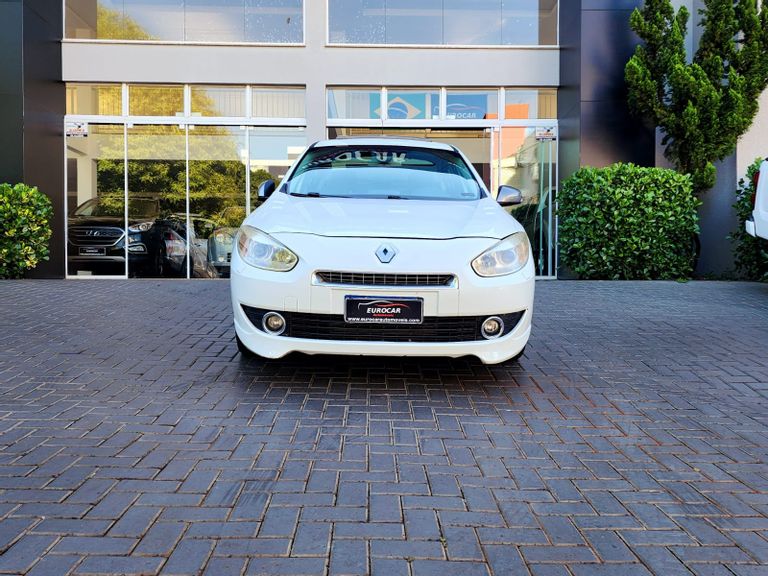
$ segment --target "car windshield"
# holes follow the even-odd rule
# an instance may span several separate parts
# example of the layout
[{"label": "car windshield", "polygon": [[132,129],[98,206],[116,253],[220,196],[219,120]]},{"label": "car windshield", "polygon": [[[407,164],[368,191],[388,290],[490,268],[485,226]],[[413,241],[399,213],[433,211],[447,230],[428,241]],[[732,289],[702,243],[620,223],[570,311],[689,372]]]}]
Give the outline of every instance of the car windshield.
[{"label": "car windshield", "polygon": [[[103,195],[103,196],[89,200],[77,207],[73,212],[73,216],[86,217],[122,217],[124,214],[124,199],[123,195]],[[151,199],[129,199],[128,211],[132,218],[139,219],[153,219],[157,217],[159,212],[158,207],[158,201]]]},{"label": "car windshield", "polygon": [[467,201],[478,200],[484,193],[467,164],[459,154],[451,150],[396,146],[341,146],[319,147],[307,152],[282,190],[294,196],[439,200]]}]

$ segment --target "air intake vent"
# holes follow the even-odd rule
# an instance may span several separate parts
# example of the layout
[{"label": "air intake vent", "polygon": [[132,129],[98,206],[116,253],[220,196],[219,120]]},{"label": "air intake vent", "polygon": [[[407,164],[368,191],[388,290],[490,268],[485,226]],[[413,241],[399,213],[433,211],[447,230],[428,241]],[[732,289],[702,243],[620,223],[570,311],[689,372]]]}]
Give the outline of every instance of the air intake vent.
[{"label": "air intake vent", "polygon": [[451,286],[456,278],[450,274],[396,274],[320,271],[315,274],[320,282],[325,284],[367,286],[422,287],[440,287]]}]

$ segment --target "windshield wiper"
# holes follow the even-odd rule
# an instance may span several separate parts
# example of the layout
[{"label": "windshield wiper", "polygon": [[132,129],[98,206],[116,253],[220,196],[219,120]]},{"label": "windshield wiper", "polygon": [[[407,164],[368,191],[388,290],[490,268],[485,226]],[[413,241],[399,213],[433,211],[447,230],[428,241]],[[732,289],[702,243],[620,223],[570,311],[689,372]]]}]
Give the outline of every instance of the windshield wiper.
[{"label": "windshield wiper", "polygon": [[308,193],[289,193],[290,196],[299,197],[306,198],[304,197],[315,198],[348,198],[348,196],[341,195],[337,195],[323,194],[316,192],[310,192]]}]

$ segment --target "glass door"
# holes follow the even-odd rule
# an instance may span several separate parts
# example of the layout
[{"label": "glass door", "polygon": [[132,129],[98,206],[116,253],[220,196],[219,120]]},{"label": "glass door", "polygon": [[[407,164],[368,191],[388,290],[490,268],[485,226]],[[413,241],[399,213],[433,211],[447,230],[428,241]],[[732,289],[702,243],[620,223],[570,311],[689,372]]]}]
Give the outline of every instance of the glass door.
[{"label": "glass door", "polygon": [[557,163],[557,152],[556,129],[552,127],[517,127],[505,126],[500,128],[493,145],[494,170],[498,183],[491,192],[496,196],[499,185],[512,186],[522,191],[524,203],[509,208],[510,213],[523,225],[531,242],[537,275],[543,277],[556,277],[555,247],[556,237],[556,227],[554,211],[554,196],[556,185]]}]

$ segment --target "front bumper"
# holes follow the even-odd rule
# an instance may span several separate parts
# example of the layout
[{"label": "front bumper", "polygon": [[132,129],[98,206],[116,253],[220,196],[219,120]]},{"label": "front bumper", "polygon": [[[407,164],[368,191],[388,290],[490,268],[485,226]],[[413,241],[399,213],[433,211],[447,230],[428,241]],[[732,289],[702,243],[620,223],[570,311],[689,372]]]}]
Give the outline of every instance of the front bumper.
[{"label": "front bumper", "polygon": [[751,236],[755,237],[757,236],[756,232],[755,221],[751,219],[750,220],[746,220],[745,225],[745,229],[747,233]]},{"label": "front bumper", "polygon": [[[516,274],[494,278],[479,278],[472,270],[468,262],[497,241],[480,238],[442,240],[386,239],[398,249],[397,263],[383,264],[375,257],[376,248],[385,240],[366,238],[321,238],[297,234],[286,234],[277,238],[301,256],[299,263],[291,272],[279,273],[260,270],[243,263],[235,250],[231,264],[231,292],[236,332],[246,347],[263,357],[278,358],[290,353],[396,356],[442,356],[447,357],[476,356],[486,363],[499,363],[514,357],[522,351],[530,337],[535,275],[532,260]],[[496,339],[455,342],[406,342],[311,339],[271,335],[253,325],[241,306],[281,312],[339,316],[344,314],[344,302],[347,295],[378,297],[418,297],[423,299],[425,317],[476,317],[523,312],[521,319],[510,333]],[[385,274],[454,274],[456,278],[450,286],[430,287],[361,286],[326,284],[319,281],[315,273],[319,270],[350,271],[349,262],[354,262],[357,271]],[[446,268],[443,263],[455,261],[456,254],[471,255]],[[322,243],[322,250],[318,250],[317,243]]]}]

